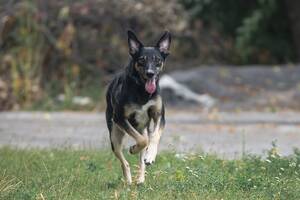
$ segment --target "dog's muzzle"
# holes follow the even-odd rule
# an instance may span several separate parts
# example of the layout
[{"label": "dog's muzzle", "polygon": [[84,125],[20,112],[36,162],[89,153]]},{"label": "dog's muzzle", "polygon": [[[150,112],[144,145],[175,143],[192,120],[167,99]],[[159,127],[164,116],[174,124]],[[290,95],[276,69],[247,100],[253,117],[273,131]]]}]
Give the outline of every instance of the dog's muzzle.
[{"label": "dog's muzzle", "polygon": [[151,70],[147,70],[146,72],[146,76],[148,79],[152,79],[154,77],[155,73],[155,72]]}]

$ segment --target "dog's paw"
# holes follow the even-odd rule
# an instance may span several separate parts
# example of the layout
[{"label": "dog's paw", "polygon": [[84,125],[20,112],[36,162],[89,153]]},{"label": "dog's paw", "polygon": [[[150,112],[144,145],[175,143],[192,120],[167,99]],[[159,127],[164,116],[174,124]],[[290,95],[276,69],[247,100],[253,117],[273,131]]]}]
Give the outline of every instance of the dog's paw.
[{"label": "dog's paw", "polygon": [[137,181],[137,185],[140,186],[144,184],[145,180],[145,178],[143,177],[139,177]]},{"label": "dog's paw", "polygon": [[154,163],[155,161],[156,156],[157,152],[157,147],[155,146],[150,145],[146,151],[145,157],[144,158],[144,162],[146,165],[150,165]]}]

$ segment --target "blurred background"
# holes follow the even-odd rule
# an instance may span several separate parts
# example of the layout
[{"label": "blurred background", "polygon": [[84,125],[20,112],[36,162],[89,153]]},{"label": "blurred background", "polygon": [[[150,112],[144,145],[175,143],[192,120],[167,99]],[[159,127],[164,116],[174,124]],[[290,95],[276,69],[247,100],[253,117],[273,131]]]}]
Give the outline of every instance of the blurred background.
[{"label": "blurred background", "polygon": [[[300,199],[300,0],[0,0],[0,199],[177,199]],[[127,37],[127,29],[133,30],[141,41],[148,46],[154,45],[166,29],[172,33],[171,50],[159,82],[166,107],[166,125],[160,141],[156,163],[148,171],[145,185],[128,187],[123,180],[119,162],[111,151],[111,144],[104,112],[106,87],[117,72],[124,69],[129,60]],[[124,151],[134,173],[138,171],[137,156],[128,156],[128,147],[136,143],[130,136],[124,140]]]},{"label": "blurred background", "polygon": [[[170,57],[168,58],[166,71],[170,78],[184,88],[193,98],[189,99],[166,86],[165,96],[168,105],[181,106],[202,104],[207,107],[214,106],[218,109],[260,109],[274,111],[278,109],[300,109],[300,71],[296,64],[300,58],[300,1],[290,0],[254,0],[250,1],[238,0],[143,0],[139,1],[133,0],[50,0],[0,0],[0,110],[77,110],[100,111],[105,107],[103,99],[106,85],[115,73],[123,68],[128,63],[127,29],[133,29],[146,45],[153,45],[164,30],[168,29],[173,37]],[[171,98],[174,94],[179,97],[175,99]]]}]

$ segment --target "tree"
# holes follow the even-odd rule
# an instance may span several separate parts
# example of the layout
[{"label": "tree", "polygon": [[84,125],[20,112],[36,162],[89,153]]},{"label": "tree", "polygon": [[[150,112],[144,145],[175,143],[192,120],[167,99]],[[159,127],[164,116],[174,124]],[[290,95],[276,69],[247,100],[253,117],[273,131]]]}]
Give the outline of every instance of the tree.
[{"label": "tree", "polygon": [[300,61],[300,11],[300,1],[296,0],[285,0],[286,10],[287,14],[288,14],[290,26],[292,34],[294,44],[296,49],[296,53],[297,61]]}]

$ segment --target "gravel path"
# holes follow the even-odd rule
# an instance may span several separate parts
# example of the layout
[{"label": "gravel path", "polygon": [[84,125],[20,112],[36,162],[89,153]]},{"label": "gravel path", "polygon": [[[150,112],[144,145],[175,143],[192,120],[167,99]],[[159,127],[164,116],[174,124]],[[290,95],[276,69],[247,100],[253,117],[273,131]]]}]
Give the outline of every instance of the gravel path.
[{"label": "gravel path", "polygon": [[[173,150],[177,152],[195,152],[202,151],[211,153],[215,153],[221,157],[230,158],[235,158],[239,157],[244,153],[251,153],[260,155],[264,155],[266,150],[271,148],[271,142],[276,141],[280,154],[285,155],[290,155],[295,147],[300,148],[300,113],[287,112],[269,113],[248,112],[234,113],[217,112],[213,113],[185,112],[172,110],[167,113],[167,124],[160,146],[160,150]],[[0,146],[8,145],[23,148],[30,148],[34,147],[43,148],[58,148],[62,147],[83,148],[110,148],[109,143],[108,134],[103,113],[83,113],[53,112],[49,113],[41,112],[2,112],[0,115]],[[132,140],[128,139],[130,144]]]}]

